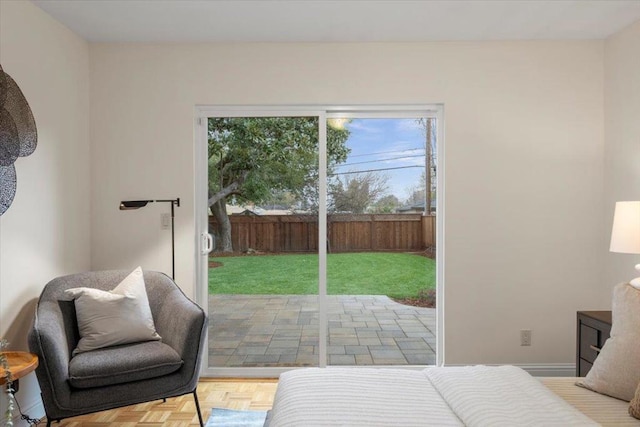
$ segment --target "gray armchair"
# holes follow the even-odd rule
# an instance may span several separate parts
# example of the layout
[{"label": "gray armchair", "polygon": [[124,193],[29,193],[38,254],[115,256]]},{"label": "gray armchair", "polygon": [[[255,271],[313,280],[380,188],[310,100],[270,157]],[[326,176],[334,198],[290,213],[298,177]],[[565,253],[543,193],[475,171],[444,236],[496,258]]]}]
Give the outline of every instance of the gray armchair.
[{"label": "gray armchair", "polygon": [[128,275],[129,271],[103,271],[76,274],[54,279],[46,285],[39,299],[33,327],[29,335],[29,347],[39,358],[39,365],[36,371],[49,426],[52,421],[114,408],[193,393],[201,427],[203,422],[196,392],[202,350],[205,343],[207,319],[202,309],[186,297],[180,289],[168,276],[158,272],[144,271],[144,278],[150,306],[157,331],[163,341],[153,341],[110,347],[79,354],[72,358],[72,352],[79,340],[74,303],[64,296],[65,289],[77,287],[89,287],[104,290],[113,289]]}]

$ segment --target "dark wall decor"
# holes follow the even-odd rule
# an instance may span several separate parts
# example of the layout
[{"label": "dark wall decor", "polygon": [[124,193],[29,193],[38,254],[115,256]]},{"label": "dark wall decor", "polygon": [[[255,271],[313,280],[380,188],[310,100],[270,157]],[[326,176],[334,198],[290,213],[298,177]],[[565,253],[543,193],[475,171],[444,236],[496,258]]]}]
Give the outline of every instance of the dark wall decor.
[{"label": "dark wall decor", "polygon": [[37,131],[34,117],[27,101],[17,84],[9,75],[5,73],[0,64],[0,216],[5,213],[10,206],[15,196],[17,185],[17,176],[14,164],[18,157],[24,157],[33,153],[37,144]]}]

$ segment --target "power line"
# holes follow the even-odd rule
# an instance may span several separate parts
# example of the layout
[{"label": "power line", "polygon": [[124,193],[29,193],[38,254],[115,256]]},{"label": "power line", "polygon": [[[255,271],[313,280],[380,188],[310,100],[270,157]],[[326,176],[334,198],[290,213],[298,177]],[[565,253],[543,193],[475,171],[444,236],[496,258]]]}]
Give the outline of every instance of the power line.
[{"label": "power line", "polygon": [[380,154],[403,153],[402,152],[410,151],[425,150],[425,148],[424,147],[420,147],[418,148],[414,148],[399,150],[377,152],[348,156],[351,157],[358,157],[375,155]]},{"label": "power line", "polygon": [[364,164],[369,163],[384,162],[388,161],[395,160],[410,158],[416,158],[420,157],[424,158],[426,156],[422,155],[410,155],[406,156],[402,156],[375,160],[358,162],[348,163],[336,165],[336,167],[351,166],[349,165]]},{"label": "power line", "polygon": [[364,170],[355,171],[341,172],[331,173],[327,175],[329,176],[342,175],[351,174],[355,174],[362,173],[379,171],[392,170],[400,169],[413,168],[425,168],[425,166],[423,165],[413,165],[411,166],[404,166],[385,168],[374,169]]}]

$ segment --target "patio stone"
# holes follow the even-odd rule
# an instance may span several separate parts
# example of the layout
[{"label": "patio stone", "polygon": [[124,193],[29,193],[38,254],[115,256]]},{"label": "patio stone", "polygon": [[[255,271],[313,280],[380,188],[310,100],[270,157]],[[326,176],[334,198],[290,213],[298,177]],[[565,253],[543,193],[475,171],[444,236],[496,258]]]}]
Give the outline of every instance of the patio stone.
[{"label": "patio stone", "polygon": [[297,350],[297,353],[300,354],[314,354],[314,348],[316,348],[312,345],[300,345]]},{"label": "patio stone", "polygon": [[394,347],[396,346],[396,342],[394,338],[392,337],[380,337],[379,339],[381,343],[382,346],[387,346]]},{"label": "patio stone", "polygon": [[359,346],[345,346],[345,348],[346,354],[351,355],[355,355],[370,354],[367,346],[357,345]]},{"label": "patio stone", "polygon": [[248,355],[250,354],[255,355],[257,354],[264,355],[267,348],[266,346],[239,346],[236,350],[235,354],[240,355]]},{"label": "patio stone", "polygon": [[211,356],[209,357],[224,356],[229,356],[234,354],[236,350],[236,348],[217,348],[209,347],[209,352]]},{"label": "patio stone", "polygon": [[297,354],[280,354],[279,357],[278,363],[282,365],[291,365],[295,364],[297,356]]},{"label": "patio stone", "polygon": [[376,337],[366,337],[360,338],[360,336],[358,340],[360,346],[378,346],[382,345],[380,339]]},{"label": "patio stone", "polygon": [[355,328],[337,327],[330,327],[329,330],[329,334],[331,337],[336,336],[341,336],[352,337],[356,335],[356,331]]},{"label": "patio stone", "polygon": [[283,340],[273,339],[268,347],[273,348],[298,348],[299,344],[299,340]]},{"label": "patio stone", "polygon": [[274,325],[296,325],[297,323],[297,318],[276,318],[273,322]]},{"label": "patio stone", "polygon": [[373,364],[376,365],[394,366],[395,365],[409,365],[404,357],[400,358],[374,358],[373,360]]},{"label": "patio stone", "polygon": [[221,340],[217,341],[217,340],[212,343],[211,347],[215,349],[232,348],[236,348],[240,345],[241,341],[239,340],[232,340],[234,341],[226,340]]},{"label": "patio stone", "polygon": [[406,333],[411,333],[416,332],[421,333],[419,332],[424,332],[425,329],[424,326],[402,326],[402,330]]},{"label": "patio stone", "polygon": [[370,329],[377,330],[381,330],[380,324],[376,321],[367,321],[367,328]]},{"label": "patio stone", "polygon": [[401,342],[396,341],[398,345],[398,347],[402,350],[411,350],[415,349],[422,350],[430,350],[429,346],[426,342],[422,341],[399,341]]},{"label": "patio stone", "polygon": [[392,351],[396,353],[401,353],[400,349],[396,344],[394,340],[393,343],[388,345],[372,345],[368,346],[369,350],[373,356],[373,352],[379,353],[382,352],[386,352],[384,351],[390,352]]},{"label": "patio stone", "polygon": [[242,366],[247,356],[243,355],[235,355],[235,354],[231,356],[230,355],[228,360],[227,361],[227,365],[225,366]]},{"label": "patio stone", "polygon": [[359,341],[357,337],[330,337],[329,340],[329,345],[359,345]]},{"label": "patio stone", "polygon": [[245,363],[263,363],[261,362],[270,363],[276,363],[280,361],[280,355],[275,354],[273,355],[263,355],[265,354],[257,355],[251,354],[246,356]]},{"label": "patio stone", "polygon": [[367,354],[368,355],[355,355],[356,361],[356,365],[373,365],[373,360],[371,356]]},{"label": "patio stone", "polygon": [[228,361],[230,357],[231,356],[216,355],[214,356],[210,356],[210,360],[216,365],[214,366],[224,366]]},{"label": "patio stone", "polygon": [[345,328],[358,328],[367,327],[366,322],[357,322],[352,321],[348,322],[342,322],[342,327]]},{"label": "patio stone", "polygon": [[397,315],[392,312],[386,311],[382,313],[376,311],[376,316],[375,316],[377,321],[380,325],[391,324],[396,325],[397,319]]},{"label": "patio stone", "polygon": [[[268,334],[272,335],[277,329],[278,328],[274,325],[269,325],[257,324],[252,326],[248,331],[252,334]],[[215,333],[215,329],[213,332]]]},{"label": "patio stone", "polygon": [[340,345],[328,345],[327,348],[327,353],[330,355],[342,355],[346,354],[345,347],[346,346]]},{"label": "patio stone", "polygon": [[298,354],[295,361],[295,364],[301,366],[313,366],[318,364],[318,358],[316,355],[312,355]]},{"label": "patio stone", "polygon": [[[318,321],[318,297],[309,295],[210,295],[209,365],[217,367],[268,366],[317,366],[319,342]],[[431,364],[435,363],[435,309],[404,306],[384,296],[358,295],[354,296],[334,295],[327,297],[328,315],[328,363],[336,365],[412,365]]]},{"label": "patio stone", "polygon": [[408,363],[412,365],[426,365],[434,362],[431,361],[433,360],[428,353],[417,353],[415,354],[406,354],[404,355]]},{"label": "patio stone", "polygon": [[381,329],[367,328],[360,328],[356,329],[357,338],[375,338],[379,337],[377,332]]},{"label": "patio stone", "polygon": [[425,330],[421,332],[406,332],[407,337],[412,338],[418,338],[429,339],[433,338],[435,341],[435,334],[428,330]]},{"label": "patio stone", "polygon": [[272,335],[246,335],[242,341],[242,342],[246,344],[269,344],[272,338]]},{"label": "patio stone", "polygon": [[329,363],[335,365],[355,365],[355,357],[352,355],[329,355]]},{"label": "patio stone", "polygon": [[393,338],[400,337],[406,337],[405,332],[401,329],[394,330],[396,329],[392,330],[386,330],[378,331],[378,335],[380,338],[391,337],[395,337]]},{"label": "patio stone", "polygon": [[274,339],[287,338],[300,338],[301,336],[301,331],[296,329],[286,330],[284,330],[280,329],[282,330],[277,330],[273,333],[273,337]]}]

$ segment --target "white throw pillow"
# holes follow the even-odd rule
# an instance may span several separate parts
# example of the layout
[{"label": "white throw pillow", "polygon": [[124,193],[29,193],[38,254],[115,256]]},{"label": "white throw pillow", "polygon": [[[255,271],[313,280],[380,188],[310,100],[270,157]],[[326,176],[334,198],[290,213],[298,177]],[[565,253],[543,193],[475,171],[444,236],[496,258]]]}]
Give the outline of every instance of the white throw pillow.
[{"label": "white throw pillow", "polygon": [[73,352],[74,356],[79,353],[116,345],[161,339],[156,331],[146,292],[142,270],[140,266],[130,274],[112,291],[105,291],[86,287],[67,289],[64,294],[74,299],[79,332],[81,338],[77,347]]},{"label": "white throw pillow", "polygon": [[614,288],[612,306],[612,321],[611,336],[606,342],[586,377],[576,384],[603,394],[627,401],[632,400],[640,381],[640,291],[628,284],[619,284]]},{"label": "white throw pillow", "polygon": [[635,418],[640,419],[640,383],[637,388],[634,399],[630,402],[629,413],[631,415]]}]

